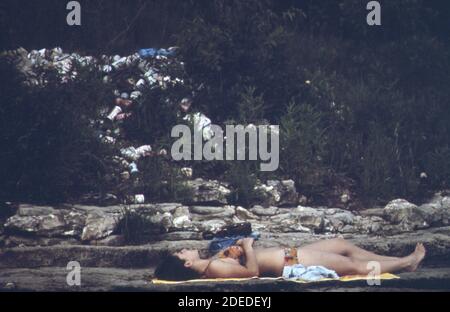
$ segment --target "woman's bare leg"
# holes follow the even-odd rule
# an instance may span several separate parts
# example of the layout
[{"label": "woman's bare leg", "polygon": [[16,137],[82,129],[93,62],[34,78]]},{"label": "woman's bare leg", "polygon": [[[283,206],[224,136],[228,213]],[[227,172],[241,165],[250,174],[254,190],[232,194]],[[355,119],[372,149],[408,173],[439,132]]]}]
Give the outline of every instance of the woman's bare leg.
[{"label": "woman's bare leg", "polygon": [[303,248],[313,249],[314,250],[337,254],[352,258],[353,259],[371,261],[387,261],[398,260],[401,258],[378,255],[372,252],[363,249],[341,238],[332,239],[319,241],[302,247]]},{"label": "woman's bare leg", "polygon": [[[336,271],[338,275],[342,276],[347,275],[367,275],[373,271],[373,267],[369,266],[368,265],[370,261],[353,259],[339,254],[320,251],[309,248],[300,248],[298,251],[298,255],[299,263],[305,266],[323,266],[329,269]],[[425,250],[422,244],[418,244],[415,251],[410,255],[405,257],[387,261],[381,260],[376,261],[380,264],[380,273],[392,273],[404,270],[412,271],[416,270],[418,265],[422,260],[425,255]]]}]

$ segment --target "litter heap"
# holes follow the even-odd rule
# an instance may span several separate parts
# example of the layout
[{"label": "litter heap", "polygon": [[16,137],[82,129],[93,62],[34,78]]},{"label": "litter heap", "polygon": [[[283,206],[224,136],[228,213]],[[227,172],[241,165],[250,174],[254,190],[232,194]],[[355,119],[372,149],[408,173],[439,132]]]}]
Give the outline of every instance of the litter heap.
[{"label": "litter heap", "polygon": [[[61,84],[67,84],[80,78],[80,71],[87,71],[91,74],[100,76],[105,85],[111,86],[113,103],[100,103],[99,116],[91,121],[98,139],[105,144],[112,145],[117,152],[113,159],[117,166],[118,175],[122,181],[128,181],[136,183],[134,175],[139,172],[139,160],[146,157],[162,157],[167,158],[167,148],[156,149],[149,144],[155,138],[148,138],[149,142],[143,142],[142,138],[136,139],[128,135],[123,127],[125,122],[131,118],[145,102],[145,98],[150,92],[160,90],[161,94],[170,89],[171,93],[177,96],[162,98],[163,103],[176,102],[172,107],[177,107],[177,117],[182,117],[186,120],[209,125],[211,121],[202,114],[189,114],[193,97],[202,87],[193,88],[185,73],[184,63],[177,58],[177,48],[159,49],[142,49],[132,55],[124,56],[117,55],[113,56],[103,55],[98,57],[90,56],[83,56],[77,53],[65,53],[61,48],[34,50],[29,52],[22,48],[16,50],[3,52],[0,56],[8,58],[14,64],[23,77],[23,84],[29,87],[38,88],[44,88],[48,84],[46,72],[53,71]],[[111,204],[120,202],[141,204],[145,202],[145,197],[142,193],[118,199],[114,194],[99,195],[95,194],[89,194],[81,200],[86,203]],[[171,92],[176,89],[178,92]]]}]

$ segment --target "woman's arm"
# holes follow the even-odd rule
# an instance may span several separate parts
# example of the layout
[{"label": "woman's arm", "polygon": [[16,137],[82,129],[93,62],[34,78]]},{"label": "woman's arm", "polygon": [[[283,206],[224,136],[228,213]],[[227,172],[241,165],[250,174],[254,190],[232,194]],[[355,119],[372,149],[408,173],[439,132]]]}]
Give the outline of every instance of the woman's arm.
[{"label": "woman's arm", "polygon": [[207,277],[214,278],[244,278],[258,276],[259,274],[259,269],[255,253],[252,246],[253,242],[253,238],[246,238],[239,241],[237,245],[241,245],[243,249],[245,254],[246,260],[245,266],[240,265],[222,261],[220,260],[213,261],[208,268]]},{"label": "woman's arm", "polygon": [[245,238],[241,240],[236,244],[243,246],[242,247],[244,251],[246,261],[245,266],[249,272],[250,273],[254,275],[252,276],[259,276],[259,267],[257,261],[255,252],[252,245],[253,245],[254,239],[252,238]]}]

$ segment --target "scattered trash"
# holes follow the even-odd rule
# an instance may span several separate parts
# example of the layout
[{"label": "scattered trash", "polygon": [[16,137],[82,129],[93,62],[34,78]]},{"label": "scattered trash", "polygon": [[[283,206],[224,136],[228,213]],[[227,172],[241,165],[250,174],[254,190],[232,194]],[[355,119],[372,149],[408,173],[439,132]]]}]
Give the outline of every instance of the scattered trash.
[{"label": "scattered trash", "polygon": [[121,153],[123,157],[127,158],[133,161],[136,161],[142,157],[151,156],[152,154],[152,149],[150,145],[145,145],[138,148],[132,147],[121,149]]},{"label": "scattered trash", "polygon": [[130,99],[135,100],[139,99],[142,95],[143,94],[139,91],[133,91],[130,95]]},{"label": "scattered trash", "polygon": [[350,200],[350,195],[347,193],[343,193],[340,198],[340,199],[343,204],[347,204]]},{"label": "scattered trash", "polygon": [[133,200],[135,204],[144,204],[145,202],[145,196],[143,194],[139,194],[134,196],[134,200]]},{"label": "scattered trash", "polygon": [[[116,105],[121,107],[126,108],[131,106],[133,102],[130,100],[123,98],[116,98],[115,103]],[[127,95],[128,97],[128,94]]]},{"label": "scattered trash", "polygon": [[[149,94],[145,91],[159,89],[166,89],[170,87],[185,84],[184,64],[175,58],[178,47],[173,47],[166,49],[141,49],[136,53],[126,56],[116,55],[112,56],[102,55],[98,58],[91,56],[85,56],[75,53],[65,53],[60,47],[52,49],[33,50],[29,52],[22,48],[12,51],[12,57],[20,59],[14,63],[24,72],[24,85],[44,88],[47,84],[46,75],[40,75],[40,71],[55,70],[58,80],[63,84],[75,81],[82,76],[78,71],[79,67],[98,74],[104,84],[113,85],[113,103],[99,103],[98,112],[98,119],[93,118],[90,122],[91,127],[95,129],[95,136],[100,142],[116,147],[119,153],[112,157],[115,167],[107,174],[110,179],[116,177],[123,181],[129,181],[134,174],[139,173],[138,160],[144,157],[167,157],[168,151],[163,148],[154,151],[150,145],[143,145],[139,147],[129,146],[136,143],[122,127],[127,124],[124,121],[138,113],[137,108],[145,102],[141,101]],[[212,132],[210,128],[211,121],[201,113],[185,116],[193,122],[197,131],[202,131],[204,138],[211,138]],[[189,92],[179,103],[179,113],[187,114],[191,108],[195,92]],[[93,201],[104,202],[105,198],[95,195],[86,197],[86,202]],[[145,201],[144,195],[135,195],[132,201],[141,203]],[[168,97],[161,99],[169,108],[172,104],[172,100]],[[183,174],[187,177],[192,177],[192,169],[186,168]],[[118,200],[115,195],[107,200],[112,202]],[[134,175],[133,183],[139,178]],[[128,198],[124,197],[122,201]]]},{"label": "scattered trash", "polygon": [[193,174],[193,170],[192,168],[184,167],[185,168],[181,168],[181,171],[180,169],[182,175],[188,178],[192,178]]},{"label": "scattered trash", "polygon": [[180,109],[185,113],[187,113],[191,106],[193,101],[192,102],[192,98],[183,98],[180,103]]},{"label": "scattered trash", "polygon": [[112,64],[112,68],[113,67],[117,69],[124,67],[127,63],[127,58],[125,57],[119,58],[117,59],[115,56],[116,61]]},{"label": "scattered trash", "polygon": [[107,117],[107,119],[112,120],[110,121],[114,121],[118,114],[122,113],[122,111],[121,107],[117,106],[115,106],[113,110]]},{"label": "scattered trash", "polygon": [[121,106],[118,106],[114,107],[113,111],[109,114],[107,118],[112,121],[114,121],[119,114],[122,113],[122,108],[119,107]]},{"label": "scattered trash", "polygon": [[118,114],[115,119],[116,120],[118,121],[127,119],[128,118],[133,114],[131,113],[120,113],[122,114]]},{"label": "scattered trash", "polygon": [[206,141],[211,140],[212,136],[213,138],[214,133],[211,126],[211,120],[203,114],[201,113],[196,113],[194,114],[190,114],[186,115],[183,119],[193,124],[194,128],[194,131],[198,133],[202,133],[203,139]]},{"label": "scattered trash", "polygon": [[133,164],[132,162],[129,166],[129,169],[131,174],[134,174],[139,172],[137,165],[134,161]]},{"label": "scattered trash", "polygon": [[121,149],[120,151],[123,157],[124,157],[133,161],[137,161],[140,157],[140,155],[139,155],[134,147],[129,147],[127,148]]},{"label": "scattered trash", "polygon": [[145,80],[143,79],[139,79],[136,84],[136,87],[139,89],[143,89],[145,86]]},{"label": "scattered trash", "polygon": [[168,154],[167,150],[165,149],[161,149],[158,153],[159,156],[167,156]]},{"label": "scattered trash", "polygon": [[167,49],[158,49],[152,48],[144,49],[140,49],[139,52],[138,51],[140,57],[145,58],[152,57],[163,56],[168,57],[166,56],[171,56],[175,55],[176,51],[176,48],[174,47]]},{"label": "scattered trash", "polygon": [[136,149],[137,154],[141,156],[149,156],[152,150],[151,146],[149,145],[145,145],[143,146],[142,146]]},{"label": "scattered trash", "polygon": [[103,78],[103,82],[106,84],[107,83],[111,83],[112,81],[110,77],[108,76],[104,76]]},{"label": "scattered trash", "polygon": [[106,144],[114,144],[116,143],[116,139],[110,136],[105,136],[101,135],[101,141]]},{"label": "scattered trash", "polygon": [[113,70],[112,66],[108,65],[104,65],[102,68],[102,71],[105,73],[109,73]]},{"label": "scattered trash", "polygon": [[123,159],[120,164],[122,164],[120,165],[124,168],[129,168],[130,164],[129,162],[124,159]]}]

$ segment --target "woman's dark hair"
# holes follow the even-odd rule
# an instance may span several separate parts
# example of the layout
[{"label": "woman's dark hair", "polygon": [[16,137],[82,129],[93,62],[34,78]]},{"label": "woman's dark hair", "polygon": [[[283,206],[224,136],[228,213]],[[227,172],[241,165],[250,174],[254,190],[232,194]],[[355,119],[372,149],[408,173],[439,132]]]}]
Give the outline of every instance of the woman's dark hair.
[{"label": "woman's dark hair", "polygon": [[192,269],[185,267],[185,261],[172,254],[169,254],[164,256],[162,261],[158,265],[154,273],[156,278],[163,280],[179,281],[196,279],[200,278],[200,274]]}]

